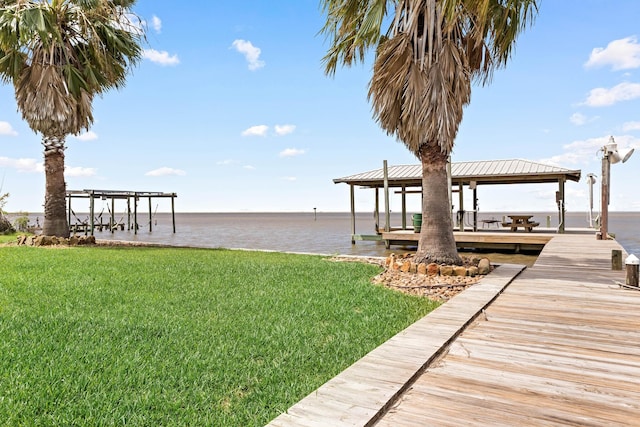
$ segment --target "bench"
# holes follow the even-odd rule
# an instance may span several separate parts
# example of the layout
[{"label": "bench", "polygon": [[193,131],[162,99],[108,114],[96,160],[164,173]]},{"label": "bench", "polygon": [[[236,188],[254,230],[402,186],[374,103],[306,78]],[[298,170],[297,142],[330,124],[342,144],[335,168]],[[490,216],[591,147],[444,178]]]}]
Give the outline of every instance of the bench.
[{"label": "bench", "polygon": [[483,223],[483,228],[488,227],[486,226],[491,227],[491,225],[495,224],[497,228],[500,221],[500,220],[492,218],[490,219],[484,219],[480,221]]},{"label": "bench", "polygon": [[510,228],[512,232],[516,232],[519,227],[523,228],[524,229],[529,232],[530,232],[536,227],[540,225],[538,222],[532,222],[526,221],[528,222],[502,222],[502,226],[506,228]]}]

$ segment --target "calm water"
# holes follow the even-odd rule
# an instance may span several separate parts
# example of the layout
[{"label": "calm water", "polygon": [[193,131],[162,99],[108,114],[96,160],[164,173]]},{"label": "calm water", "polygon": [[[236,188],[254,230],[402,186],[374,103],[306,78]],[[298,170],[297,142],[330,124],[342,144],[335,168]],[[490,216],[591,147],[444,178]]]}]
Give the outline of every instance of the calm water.
[{"label": "calm water", "polygon": [[[138,214],[140,228],[137,235],[132,231],[94,232],[97,239],[162,243],[172,245],[213,248],[241,248],[309,253],[383,256],[391,252],[386,250],[383,244],[375,242],[358,242],[352,246],[350,239],[351,230],[350,213],[319,213],[310,213],[176,213],[176,234],[172,232],[171,214],[159,213],[152,217],[153,230],[149,233],[148,214]],[[609,213],[609,233],[615,233],[617,241],[629,252],[640,256],[640,212],[618,213]],[[374,219],[372,214],[359,213],[356,219],[356,232],[360,234],[374,234]],[[585,213],[567,213],[567,227],[587,227],[589,222]],[[557,213],[536,213],[533,219],[544,227],[547,223],[547,215],[551,216],[551,227],[557,227]],[[478,219],[502,218],[502,213],[481,213]],[[400,227],[401,219],[399,214],[392,214],[392,225]],[[396,253],[416,248],[402,248],[393,246],[392,251]],[[87,214],[77,214],[80,219],[86,219]],[[117,214],[116,219],[120,220],[123,215]],[[412,224],[409,215],[408,224]]]}]

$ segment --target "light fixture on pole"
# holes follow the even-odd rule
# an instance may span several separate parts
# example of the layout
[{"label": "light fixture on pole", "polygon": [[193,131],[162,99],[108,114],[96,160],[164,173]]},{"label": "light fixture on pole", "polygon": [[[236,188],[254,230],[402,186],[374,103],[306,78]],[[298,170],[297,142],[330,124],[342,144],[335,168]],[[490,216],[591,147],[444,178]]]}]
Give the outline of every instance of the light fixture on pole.
[{"label": "light fixture on pole", "polygon": [[587,182],[589,186],[589,227],[593,229],[593,185],[595,184],[596,180],[596,175],[592,173],[587,174]]},{"label": "light fixture on pole", "polygon": [[610,197],[610,165],[620,162],[624,163],[630,158],[634,151],[633,148],[619,151],[612,135],[610,137],[609,142],[601,150],[603,153],[602,163],[601,196],[601,205],[600,230],[596,238],[604,240],[608,239],[608,208]]}]

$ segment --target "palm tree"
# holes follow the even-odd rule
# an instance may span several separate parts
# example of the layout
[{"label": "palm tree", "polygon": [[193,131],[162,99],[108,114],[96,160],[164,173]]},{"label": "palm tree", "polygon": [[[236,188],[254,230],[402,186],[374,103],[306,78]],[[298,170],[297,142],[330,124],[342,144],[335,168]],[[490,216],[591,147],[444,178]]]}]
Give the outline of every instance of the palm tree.
[{"label": "palm tree", "polygon": [[[327,74],[334,75],[338,65],[350,65],[363,60],[370,49],[375,49],[375,57],[368,95],[373,107],[374,117],[388,134],[393,135],[421,160],[422,167],[422,205],[423,221],[416,259],[420,261],[459,264],[461,260],[457,252],[453,231],[447,179],[447,164],[463,114],[463,109],[470,101],[472,81],[488,84],[495,69],[505,65],[511,54],[517,35],[532,22],[537,10],[536,0],[321,0],[328,20],[322,30],[330,39],[331,45],[324,59]],[[383,26],[388,26],[387,31],[383,34]]]},{"label": "palm tree", "polygon": [[13,84],[18,109],[32,130],[41,134],[44,148],[45,192],[43,234],[68,237],[69,233],[66,211],[66,185],[64,179],[64,153],[66,136],[88,130],[93,121],[92,104],[94,97],[110,89],[123,87],[129,69],[142,57],[141,43],[144,33],[131,9],[136,0],[0,0],[0,80]]}]

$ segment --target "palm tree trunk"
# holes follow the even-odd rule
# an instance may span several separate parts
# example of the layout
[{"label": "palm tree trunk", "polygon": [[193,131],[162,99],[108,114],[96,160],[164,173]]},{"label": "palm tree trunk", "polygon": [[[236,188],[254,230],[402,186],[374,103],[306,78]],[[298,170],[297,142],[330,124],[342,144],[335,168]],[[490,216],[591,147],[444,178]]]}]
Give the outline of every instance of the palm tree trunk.
[{"label": "palm tree trunk", "polygon": [[440,264],[461,264],[462,261],[458,253],[453,232],[453,224],[448,190],[447,167],[447,154],[442,152],[438,144],[422,145],[419,153],[422,165],[422,223],[418,248],[415,261],[429,263],[434,262]]},{"label": "palm tree trunk", "polygon": [[43,235],[63,237],[69,237],[70,233],[66,210],[66,184],[64,178],[64,140],[59,138],[43,138],[44,152],[44,164],[46,185],[45,192]]}]

